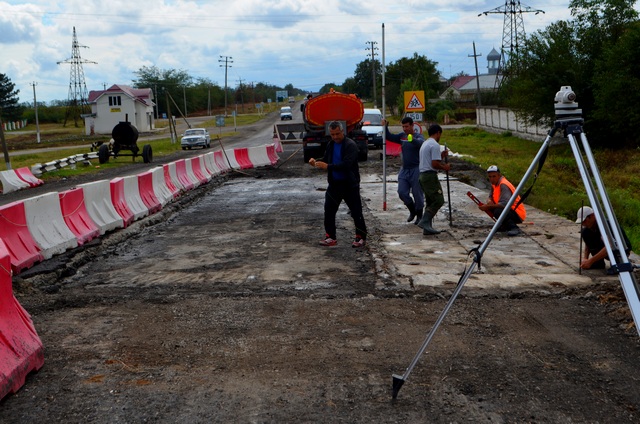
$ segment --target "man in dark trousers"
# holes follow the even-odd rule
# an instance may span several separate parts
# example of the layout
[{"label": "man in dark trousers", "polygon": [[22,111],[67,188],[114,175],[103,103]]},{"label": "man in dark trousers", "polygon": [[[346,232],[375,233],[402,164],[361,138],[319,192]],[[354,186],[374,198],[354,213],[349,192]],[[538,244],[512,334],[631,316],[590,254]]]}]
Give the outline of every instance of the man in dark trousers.
[{"label": "man in dark trousers", "polygon": [[406,117],[401,120],[403,132],[398,134],[391,134],[388,129],[387,122],[384,118],[381,123],[385,128],[386,140],[401,145],[402,159],[402,165],[398,175],[398,186],[397,190],[399,197],[403,202],[409,211],[409,216],[406,222],[411,222],[415,218],[415,222],[416,226],[423,216],[424,198],[419,179],[420,175],[419,166],[420,157],[419,154],[420,148],[425,141],[423,136],[419,133],[414,134],[414,125],[412,117]]},{"label": "man in dark trousers", "polygon": [[[605,259],[609,260],[608,254],[599,229],[595,214],[592,208],[588,206],[584,206],[578,209],[576,223],[582,224],[581,233],[584,243],[584,248],[581,254],[582,259],[580,266],[583,269],[606,269]],[[631,252],[630,247],[630,242],[624,230],[621,227],[621,235],[623,243],[625,243],[624,249],[627,256]],[[621,261],[618,250],[612,249],[618,265]],[[614,274],[614,270],[607,270],[608,273]]]},{"label": "man in dark trousers", "polygon": [[320,162],[312,158],[308,161],[311,166],[327,171],[328,186],[325,197],[324,216],[325,238],[318,243],[323,246],[333,246],[337,244],[336,227],[335,218],[341,202],[344,200],[350,210],[355,226],[355,236],[352,246],[357,248],[365,245],[367,234],[365,222],[362,210],[362,205],[360,193],[360,178],[358,162],[358,147],[354,141],[346,137],[342,123],[334,121],[329,124],[331,140],[328,144],[323,158]]}]

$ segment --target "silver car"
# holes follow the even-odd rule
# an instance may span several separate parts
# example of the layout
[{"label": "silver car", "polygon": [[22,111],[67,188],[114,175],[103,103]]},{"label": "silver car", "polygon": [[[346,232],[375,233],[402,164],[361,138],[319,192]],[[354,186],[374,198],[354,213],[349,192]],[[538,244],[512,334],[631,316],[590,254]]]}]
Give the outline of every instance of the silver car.
[{"label": "silver car", "polygon": [[210,136],[207,130],[203,128],[193,128],[185,131],[181,139],[181,146],[183,150],[190,149],[193,147],[201,147],[205,149],[210,147]]}]

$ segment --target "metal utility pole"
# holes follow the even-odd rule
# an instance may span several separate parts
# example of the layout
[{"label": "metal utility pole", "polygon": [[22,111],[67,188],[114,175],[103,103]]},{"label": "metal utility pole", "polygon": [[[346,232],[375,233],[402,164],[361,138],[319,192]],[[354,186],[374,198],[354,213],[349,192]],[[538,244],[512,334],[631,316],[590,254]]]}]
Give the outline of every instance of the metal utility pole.
[{"label": "metal utility pole", "polygon": [[[533,13],[537,14],[546,12],[539,9],[533,9],[529,6],[521,4],[520,0],[505,0],[504,6],[480,13],[478,16],[493,14],[504,14],[503,33],[501,51],[501,57],[496,78],[495,88],[499,88],[509,76],[517,74],[518,70],[517,55],[518,51],[525,39],[525,31],[522,13]],[[504,55],[508,51],[508,58]],[[502,74],[502,80],[498,77]]]},{"label": "metal utility pole", "polygon": [[473,43],[473,48],[474,54],[472,55],[468,55],[468,57],[472,57],[474,58],[476,74],[477,97],[477,105],[481,107],[481,97],[479,79],[479,74],[478,69],[477,58],[478,56],[482,56],[482,54],[477,54],[476,51],[475,40]]},{"label": "metal utility pole", "polygon": [[38,107],[36,95],[36,90],[35,88],[37,84],[38,83],[34,82],[31,84],[33,87],[34,102],[35,116],[37,140],[38,145],[41,141],[39,125],[38,111]]},{"label": "metal utility pole", "polygon": [[228,72],[228,68],[231,67],[230,63],[233,63],[232,57],[220,55],[219,63],[220,62],[224,62],[224,65],[219,65],[220,67],[224,66],[225,70],[225,116],[227,116],[227,95],[228,89],[227,82]]},{"label": "metal utility pole", "polygon": [[72,116],[75,126],[78,127],[78,120],[81,114],[90,112],[88,101],[88,97],[82,64],[87,63],[97,64],[97,62],[81,59],[80,52],[80,48],[89,48],[86,46],[80,45],[77,39],[75,26],[73,27],[72,50],[72,54],[71,58],[56,63],[58,64],[67,63],[71,64],[69,91],[68,98],[68,102],[63,126],[66,126],[68,119]]},{"label": "metal utility pole", "polygon": [[379,48],[375,47],[376,41],[368,41],[367,44],[368,46],[370,43],[370,47],[365,48],[371,52],[366,55],[371,57],[372,76],[373,94],[373,104],[375,109],[377,104],[376,81],[375,58],[375,52]]}]

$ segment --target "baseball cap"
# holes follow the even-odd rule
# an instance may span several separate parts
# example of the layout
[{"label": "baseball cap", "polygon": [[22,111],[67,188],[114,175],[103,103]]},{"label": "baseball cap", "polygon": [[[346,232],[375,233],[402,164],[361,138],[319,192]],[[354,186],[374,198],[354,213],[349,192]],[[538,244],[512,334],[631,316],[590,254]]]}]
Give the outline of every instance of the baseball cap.
[{"label": "baseball cap", "polygon": [[582,206],[577,212],[577,218],[575,222],[578,223],[582,223],[584,219],[585,219],[590,215],[594,213],[593,209],[591,207],[587,206]]},{"label": "baseball cap", "polygon": [[492,165],[488,167],[487,172],[500,172],[499,168],[495,165]]}]

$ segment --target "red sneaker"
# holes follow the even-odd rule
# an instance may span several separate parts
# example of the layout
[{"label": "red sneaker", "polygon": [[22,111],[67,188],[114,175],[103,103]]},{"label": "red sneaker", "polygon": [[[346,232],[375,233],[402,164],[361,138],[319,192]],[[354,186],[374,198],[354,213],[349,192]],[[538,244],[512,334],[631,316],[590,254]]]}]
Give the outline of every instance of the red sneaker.
[{"label": "red sneaker", "polygon": [[352,247],[357,248],[364,247],[365,243],[365,239],[362,238],[358,236],[356,236],[355,239],[352,244]]},{"label": "red sneaker", "polygon": [[319,244],[323,246],[334,246],[337,244],[337,240],[336,240],[332,238],[328,235],[327,234],[324,240],[319,241]]}]

